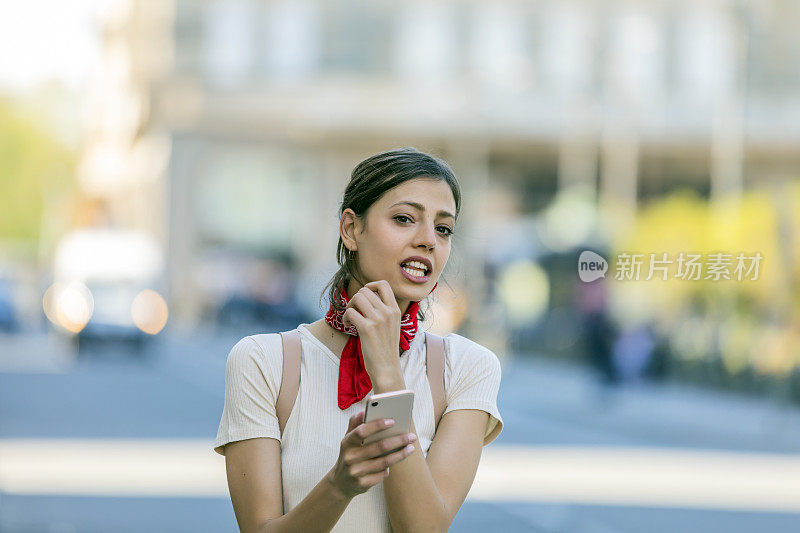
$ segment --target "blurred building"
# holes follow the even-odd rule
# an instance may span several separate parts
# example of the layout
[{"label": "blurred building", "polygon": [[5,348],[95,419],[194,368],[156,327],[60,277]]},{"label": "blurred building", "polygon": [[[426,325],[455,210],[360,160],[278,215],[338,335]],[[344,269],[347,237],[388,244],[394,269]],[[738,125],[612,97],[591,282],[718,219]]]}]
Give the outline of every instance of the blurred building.
[{"label": "blurred building", "polygon": [[[786,0],[642,1],[462,1],[397,3],[382,1],[130,0],[118,2],[103,18],[106,65],[92,101],[95,111],[83,175],[85,186],[108,199],[121,221],[150,229],[161,238],[169,258],[172,316],[189,320],[199,316],[203,301],[202,263],[211,250],[230,248],[259,255],[286,254],[304,265],[334,265],[337,205],[354,163],[377,151],[410,145],[441,155],[453,164],[467,194],[455,275],[480,279],[484,261],[525,252],[519,240],[503,239],[511,231],[531,235],[537,215],[565,190],[579,190],[608,210],[614,224],[626,224],[639,201],[684,185],[714,199],[753,185],[794,179],[800,154],[800,4]],[[583,223],[562,238],[578,244],[595,226]]]}]

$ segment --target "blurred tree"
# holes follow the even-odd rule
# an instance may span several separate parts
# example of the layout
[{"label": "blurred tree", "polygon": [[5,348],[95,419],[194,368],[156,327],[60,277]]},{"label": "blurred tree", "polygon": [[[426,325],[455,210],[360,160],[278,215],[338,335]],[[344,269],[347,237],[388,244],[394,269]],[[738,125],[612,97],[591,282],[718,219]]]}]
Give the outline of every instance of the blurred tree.
[{"label": "blurred tree", "polygon": [[61,197],[75,190],[74,172],[76,157],[75,151],[67,147],[49,130],[46,120],[23,112],[10,100],[0,98],[0,240],[12,240],[34,242],[39,239],[43,212],[47,208],[46,197]]},{"label": "blurred tree", "polygon": [[[638,212],[636,223],[615,238],[614,248],[617,252],[642,253],[641,280],[611,283],[615,315],[624,324],[646,322],[658,324],[682,356],[695,356],[708,359],[719,357],[726,372],[737,375],[749,368],[759,373],[785,378],[800,364],[800,355],[795,328],[800,316],[800,301],[790,288],[798,286],[798,256],[795,251],[800,238],[796,232],[800,224],[800,216],[795,206],[800,204],[800,180],[774,192],[768,189],[745,190],[740,197],[724,199],[715,206],[691,191],[679,191],[653,200]],[[681,252],[701,254],[702,275],[698,280],[679,279],[675,262],[669,265],[667,279],[645,279],[651,259],[660,259],[664,253],[673,262]],[[735,273],[735,256],[741,252],[751,257],[757,253],[762,256],[757,281],[745,276],[739,281]],[[729,279],[708,279],[709,255],[721,252],[730,254]],[[785,200],[789,209],[780,210],[780,202]],[[655,258],[648,257],[651,252],[657,253]]]},{"label": "blurred tree", "polygon": [[[620,291],[629,295],[625,304],[634,316],[648,315],[653,319],[662,320],[686,311],[688,302],[696,295],[705,307],[723,306],[722,315],[734,311],[733,305],[738,300],[757,313],[766,313],[785,292],[786,280],[791,275],[782,259],[785,249],[780,240],[777,209],[768,193],[758,190],[747,190],[740,198],[722,203],[716,211],[693,191],[678,191],[651,202],[637,213],[637,223],[619,236],[615,243],[616,250],[643,254],[641,272],[643,281],[648,272],[652,252],[658,261],[665,252],[670,263],[667,280],[661,280],[657,273],[651,280],[638,283],[621,284]],[[677,259],[680,253],[701,255],[702,272],[699,280],[693,281],[677,278]],[[751,257],[757,253],[761,254],[758,279],[737,280],[735,270],[737,253]],[[728,269],[731,279],[707,279],[710,255],[719,252],[729,254],[730,264]],[[639,307],[633,308],[632,299],[639,302]]]}]

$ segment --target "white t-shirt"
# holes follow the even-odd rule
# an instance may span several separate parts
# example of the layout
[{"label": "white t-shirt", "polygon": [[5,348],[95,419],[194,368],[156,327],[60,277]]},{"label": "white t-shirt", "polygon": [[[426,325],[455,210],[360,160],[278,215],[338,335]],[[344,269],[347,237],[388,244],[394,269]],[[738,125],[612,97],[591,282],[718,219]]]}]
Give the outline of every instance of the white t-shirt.
[{"label": "white t-shirt", "polygon": [[[224,456],[224,445],[230,442],[259,437],[275,438],[281,442],[282,481],[284,512],[287,513],[301,501],[336,463],[342,439],[346,434],[350,417],[365,408],[372,391],[365,398],[342,411],[337,404],[339,358],[301,324],[299,328],[302,348],[300,388],[281,440],[275,405],[280,388],[282,371],[282,345],[279,333],[253,335],[243,338],[231,350],[227,359],[225,401],[214,450]],[[445,364],[444,377],[447,406],[444,413],[460,409],[480,409],[490,414],[485,431],[484,446],[495,439],[504,425],[496,403],[501,377],[501,367],[497,356],[488,349],[458,334],[452,333],[445,337]],[[434,410],[425,367],[425,336],[419,332],[408,349],[399,356],[406,387],[415,392],[413,419],[422,450],[427,454],[434,435]],[[390,532],[391,528],[381,482],[353,498],[332,531]]]}]

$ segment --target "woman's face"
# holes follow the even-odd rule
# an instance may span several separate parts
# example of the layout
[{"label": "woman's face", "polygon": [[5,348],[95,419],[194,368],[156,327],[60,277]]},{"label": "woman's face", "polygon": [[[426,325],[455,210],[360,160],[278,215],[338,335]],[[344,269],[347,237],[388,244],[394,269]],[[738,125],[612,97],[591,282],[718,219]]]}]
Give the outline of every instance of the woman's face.
[{"label": "woman's face", "polygon": [[[351,250],[357,250],[357,261],[366,282],[385,280],[389,282],[401,311],[405,312],[411,301],[419,301],[429,294],[437,281],[449,258],[451,243],[450,235],[454,230],[455,201],[449,185],[444,181],[418,178],[403,183],[389,190],[366,211],[366,229],[349,208],[343,213],[341,230],[343,242]],[[409,271],[401,266],[414,256],[428,267],[423,276],[417,277],[419,264],[408,267],[414,270]],[[363,286],[353,279],[347,289],[349,297],[354,294]]]}]

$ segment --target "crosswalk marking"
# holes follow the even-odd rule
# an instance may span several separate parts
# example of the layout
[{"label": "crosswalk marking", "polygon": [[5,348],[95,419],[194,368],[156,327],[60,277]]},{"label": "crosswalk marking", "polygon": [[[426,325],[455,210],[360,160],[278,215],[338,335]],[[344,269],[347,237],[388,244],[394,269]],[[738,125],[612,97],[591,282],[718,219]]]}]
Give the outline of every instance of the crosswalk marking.
[{"label": "crosswalk marking", "polygon": [[[495,445],[484,448],[479,470],[468,499],[474,501],[559,502],[605,505],[624,505],[782,512],[800,512],[800,455],[734,452],[694,449],[566,446],[560,447]],[[161,440],[157,439],[0,439],[0,490],[8,493],[132,497],[228,497],[224,458],[212,452],[212,442],[200,439]]]}]

